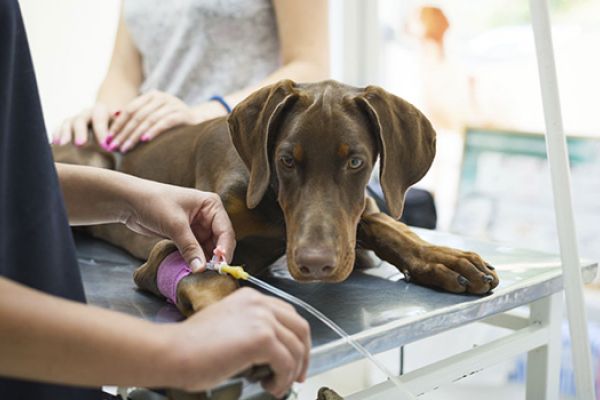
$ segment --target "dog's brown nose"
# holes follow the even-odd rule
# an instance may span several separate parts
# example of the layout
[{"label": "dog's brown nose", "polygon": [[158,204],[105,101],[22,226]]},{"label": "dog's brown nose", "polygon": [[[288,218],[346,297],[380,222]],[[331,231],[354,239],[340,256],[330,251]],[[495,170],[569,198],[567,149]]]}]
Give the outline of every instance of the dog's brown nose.
[{"label": "dog's brown nose", "polygon": [[326,279],[331,276],[334,270],[335,260],[335,255],[334,251],[327,248],[319,247],[315,247],[311,248],[301,248],[296,251],[295,261],[303,277],[314,280]]}]

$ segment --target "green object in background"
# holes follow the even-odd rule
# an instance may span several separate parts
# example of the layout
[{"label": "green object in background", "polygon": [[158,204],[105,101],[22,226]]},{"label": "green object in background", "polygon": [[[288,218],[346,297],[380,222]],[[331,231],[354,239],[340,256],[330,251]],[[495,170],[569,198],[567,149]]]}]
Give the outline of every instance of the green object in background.
[{"label": "green object in background", "polygon": [[[450,230],[465,235],[487,238],[516,246],[558,252],[550,181],[544,136],[540,134],[473,128],[466,130],[464,153],[460,176],[458,200]],[[574,210],[582,256],[600,260],[600,246],[596,245],[600,231],[600,138],[570,136],[567,140],[572,174],[572,179]]]}]

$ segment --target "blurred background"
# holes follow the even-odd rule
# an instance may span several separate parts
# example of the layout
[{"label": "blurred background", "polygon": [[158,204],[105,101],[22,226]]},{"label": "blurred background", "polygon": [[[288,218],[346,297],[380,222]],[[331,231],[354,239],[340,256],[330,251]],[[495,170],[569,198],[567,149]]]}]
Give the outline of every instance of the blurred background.
[{"label": "blurred background", "polygon": [[[438,149],[434,166],[419,186],[433,192],[438,214],[438,229],[513,245],[558,252],[549,175],[545,159],[544,126],[528,2],[523,0],[450,0],[435,2],[412,0],[330,0],[331,78],[358,86],[377,84],[413,103],[429,117],[438,132]],[[577,226],[582,256],[600,261],[600,101],[600,0],[549,0],[564,123],[569,145]],[[119,0],[20,0],[28,33],[48,130],[54,130],[63,119],[93,104],[98,86],[106,73],[114,40],[120,4]],[[523,359],[517,359],[422,398],[432,399],[484,394],[491,400],[522,397]],[[487,341],[502,333],[478,324],[407,346],[403,359],[405,371],[415,368],[426,362],[461,351],[477,340]],[[311,381],[301,392],[314,397],[314,387],[325,384],[347,394],[381,378],[362,363],[357,363]],[[589,308],[592,345],[596,364],[599,352],[600,293],[592,285],[585,290]],[[569,354],[564,351],[562,394],[566,398],[573,394]],[[399,353],[395,351],[379,356],[392,367],[398,368]],[[569,341],[565,335],[565,350]]]}]

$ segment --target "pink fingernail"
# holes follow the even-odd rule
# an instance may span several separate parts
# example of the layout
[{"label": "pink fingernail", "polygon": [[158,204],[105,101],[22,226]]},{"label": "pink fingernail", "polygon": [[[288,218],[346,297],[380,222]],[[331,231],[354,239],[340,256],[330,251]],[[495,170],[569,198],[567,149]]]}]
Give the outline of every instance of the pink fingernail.
[{"label": "pink fingernail", "polygon": [[55,145],[59,144],[60,142],[60,140],[56,138],[54,138],[51,143]]},{"label": "pink fingernail", "polygon": [[109,133],[107,137],[105,138],[105,142],[106,144],[110,144],[114,138],[114,133]]},{"label": "pink fingernail", "polygon": [[75,146],[80,147],[85,143],[85,140],[81,139],[76,139],[74,143],[75,143]]},{"label": "pink fingernail", "polygon": [[121,113],[121,111],[119,110],[113,113],[114,117],[118,117]]},{"label": "pink fingernail", "polygon": [[110,150],[109,146],[105,143],[101,143],[101,147],[106,151],[110,151]]},{"label": "pink fingernail", "polygon": [[122,146],[121,146],[120,150],[122,153],[126,153],[130,148],[131,146],[127,144],[126,144]]},{"label": "pink fingernail", "polygon": [[151,139],[149,135],[147,134],[143,134],[145,135],[142,135],[140,139],[142,142],[146,142],[150,140]]},{"label": "pink fingernail", "polygon": [[109,145],[108,146],[108,150],[112,152],[113,151],[118,148],[119,144],[114,142]]}]

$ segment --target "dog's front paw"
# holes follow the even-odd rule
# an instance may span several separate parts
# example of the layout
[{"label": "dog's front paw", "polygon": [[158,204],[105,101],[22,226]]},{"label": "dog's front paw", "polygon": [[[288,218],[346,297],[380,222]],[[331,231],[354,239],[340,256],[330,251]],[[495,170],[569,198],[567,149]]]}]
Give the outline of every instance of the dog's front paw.
[{"label": "dog's front paw", "polygon": [[408,281],[412,281],[422,285],[439,288],[450,292],[457,293],[485,294],[497,287],[499,280],[496,271],[476,253],[440,246],[426,245],[418,249],[413,256],[408,258],[406,268],[401,268]]},{"label": "dog's front paw", "polygon": [[146,262],[136,269],[133,275],[134,281],[139,288],[150,292],[158,296],[162,297],[157,284],[157,275],[160,264],[168,255],[177,250],[177,248],[173,242],[169,240],[162,240],[155,245],[151,251]]},{"label": "dog's front paw", "polygon": [[177,300],[176,305],[180,312],[187,317],[220,300],[230,294],[239,287],[237,281],[228,275],[221,275],[212,271],[206,271],[201,273],[190,274],[182,279],[177,286]]},{"label": "dog's front paw", "polygon": [[[163,261],[177,252],[177,248],[173,242],[168,240],[163,240],[156,244],[150,253],[148,260],[144,264],[134,271],[134,280],[137,286],[160,297],[169,299],[174,302],[181,313],[187,317],[207,306],[220,300],[238,288],[238,281],[227,275],[222,275],[209,271],[187,275],[179,281],[171,281],[174,293],[161,292],[158,281],[159,270]],[[170,292],[168,283],[166,292]]]}]

